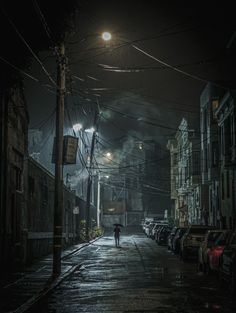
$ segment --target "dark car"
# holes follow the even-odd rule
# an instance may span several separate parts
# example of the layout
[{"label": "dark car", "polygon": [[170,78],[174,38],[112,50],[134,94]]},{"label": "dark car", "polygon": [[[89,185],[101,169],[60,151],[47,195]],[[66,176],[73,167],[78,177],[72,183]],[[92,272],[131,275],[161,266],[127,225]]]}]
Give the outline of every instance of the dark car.
[{"label": "dark car", "polygon": [[190,225],[182,238],[180,242],[180,255],[183,260],[184,261],[191,257],[192,258],[198,258],[198,251],[202,241],[204,240],[205,235],[208,230],[213,229],[214,229],[214,227],[205,225]]},{"label": "dark car", "polygon": [[230,287],[231,291],[235,292],[236,290],[236,231],[233,231],[231,235],[229,241],[229,242],[225,247],[220,257],[219,268],[220,276],[220,280],[228,282],[228,286]]},{"label": "dark car", "polygon": [[173,240],[177,231],[178,231],[179,227],[176,227],[176,226],[172,228],[167,240],[167,244],[168,250],[173,250]]},{"label": "dark car", "polygon": [[164,226],[168,225],[169,224],[165,223],[156,222],[153,228],[152,227],[152,232],[151,237],[154,241],[154,238],[156,241],[157,236],[156,238],[156,233]]},{"label": "dark car", "polygon": [[169,235],[171,231],[171,227],[169,226],[163,226],[158,233],[157,242],[160,245],[165,245],[167,244],[167,240]]},{"label": "dark car", "polygon": [[218,271],[219,269],[219,262],[221,254],[222,254],[225,247],[229,242],[230,237],[232,233],[232,231],[230,230],[224,230],[226,231],[222,231],[222,233],[217,239],[212,247],[211,246],[208,252],[208,263],[207,265],[211,271]]},{"label": "dark car", "polygon": [[201,243],[199,247],[198,254],[198,260],[199,270],[201,270],[206,273],[208,273],[210,269],[209,266],[209,253],[214,246],[215,248],[216,242],[216,241],[219,237],[219,236],[225,231],[220,229],[217,229],[213,230],[208,230],[206,234],[205,235],[204,239]]},{"label": "dark car", "polygon": [[182,237],[185,233],[187,229],[187,227],[180,227],[177,231],[173,239],[172,246],[173,251],[175,254],[179,254],[180,250],[180,241]]}]

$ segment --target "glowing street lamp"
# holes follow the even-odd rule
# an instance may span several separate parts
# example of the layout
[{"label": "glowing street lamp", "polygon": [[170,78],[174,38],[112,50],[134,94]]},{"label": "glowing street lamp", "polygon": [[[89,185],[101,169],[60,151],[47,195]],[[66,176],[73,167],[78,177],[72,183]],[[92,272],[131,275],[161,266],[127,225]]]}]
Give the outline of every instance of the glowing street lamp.
[{"label": "glowing street lamp", "polygon": [[110,32],[103,32],[102,34],[102,38],[104,41],[108,41],[111,40],[112,37]]},{"label": "glowing street lamp", "polygon": [[85,132],[90,133],[94,133],[95,132],[95,128],[93,127],[92,127],[88,129],[85,129]]},{"label": "glowing street lamp", "polygon": [[77,132],[81,130],[82,128],[82,124],[78,123],[76,124],[74,124],[73,127],[74,131]]},{"label": "glowing street lamp", "polygon": [[113,158],[112,153],[108,152],[104,154],[105,160],[105,162],[109,162],[112,161]]}]

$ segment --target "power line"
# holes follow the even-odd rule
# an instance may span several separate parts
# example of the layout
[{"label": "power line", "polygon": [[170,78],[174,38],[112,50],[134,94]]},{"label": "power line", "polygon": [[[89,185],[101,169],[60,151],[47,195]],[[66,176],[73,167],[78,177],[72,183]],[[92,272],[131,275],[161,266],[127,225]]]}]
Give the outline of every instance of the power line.
[{"label": "power line", "polygon": [[4,15],[22,41],[31,53],[34,58],[40,65],[43,71],[51,82],[52,82],[54,86],[58,87],[56,83],[47,70],[42,62],[35,53],[30,46],[26,41],[23,36],[19,31],[16,26],[7,14],[5,10],[1,7],[1,10]]}]

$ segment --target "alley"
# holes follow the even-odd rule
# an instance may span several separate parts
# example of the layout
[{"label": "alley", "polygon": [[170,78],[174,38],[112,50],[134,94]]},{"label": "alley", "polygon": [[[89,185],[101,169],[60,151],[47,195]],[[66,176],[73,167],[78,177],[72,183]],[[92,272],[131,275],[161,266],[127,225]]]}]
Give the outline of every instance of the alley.
[{"label": "alley", "polygon": [[165,246],[158,246],[153,240],[149,239],[140,231],[132,234],[124,228],[119,249],[115,247],[112,235],[108,233],[102,238],[75,254],[65,261],[80,264],[79,269],[57,287],[51,295],[33,307],[31,312],[100,312],[176,312],[187,313],[208,312],[234,312],[235,304],[227,294],[227,290],[223,291],[219,286],[217,278],[213,276],[209,278],[197,272],[197,265],[193,262],[184,263],[176,256],[169,252]]}]

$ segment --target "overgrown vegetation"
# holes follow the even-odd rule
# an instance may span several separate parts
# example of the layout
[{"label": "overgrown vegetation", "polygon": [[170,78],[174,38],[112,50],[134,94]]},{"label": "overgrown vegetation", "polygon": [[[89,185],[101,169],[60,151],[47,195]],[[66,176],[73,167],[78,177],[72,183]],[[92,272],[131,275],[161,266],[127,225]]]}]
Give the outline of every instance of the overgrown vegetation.
[{"label": "overgrown vegetation", "polygon": [[[97,237],[101,236],[103,233],[103,229],[101,227],[97,227],[95,221],[96,220],[92,220],[92,227],[89,231],[89,240],[94,239]],[[86,219],[85,221],[84,219],[80,221],[79,232],[79,239],[81,242],[85,242],[87,241],[86,234]]]}]

